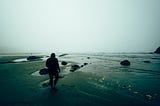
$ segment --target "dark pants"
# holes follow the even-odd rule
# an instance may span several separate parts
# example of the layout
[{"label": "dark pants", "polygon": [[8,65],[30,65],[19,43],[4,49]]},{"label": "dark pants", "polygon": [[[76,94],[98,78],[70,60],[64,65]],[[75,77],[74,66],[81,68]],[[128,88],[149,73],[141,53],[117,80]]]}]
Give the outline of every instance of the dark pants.
[{"label": "dark pants", "polygon": [[[55,87],[59,77],[59,73],[57,69],[49,69],[49,74],[50,82],[49,80],[51,88],[54,88]],[[54,87],[53,84],[53,76],[55,76],[54,83]]]}]

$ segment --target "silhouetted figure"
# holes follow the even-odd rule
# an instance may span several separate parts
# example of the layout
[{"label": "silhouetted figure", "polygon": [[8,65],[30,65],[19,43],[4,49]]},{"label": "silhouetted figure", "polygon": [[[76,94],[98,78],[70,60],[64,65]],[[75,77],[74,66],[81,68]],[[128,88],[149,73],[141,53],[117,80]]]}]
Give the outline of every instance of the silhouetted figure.
[{"label": "silhouetted figure", "polygon": [[[48,67],[49,75],[50,79],[50,83],[51,89],[57,90],[55,87],[59,77],[59,74],[60,70],[58,60],[55,56],[55,53],[52,53],[50,58],[47,59],[46,63],[46,67]],[[53,80],[53,76],[55,76],[54,83]]]}]

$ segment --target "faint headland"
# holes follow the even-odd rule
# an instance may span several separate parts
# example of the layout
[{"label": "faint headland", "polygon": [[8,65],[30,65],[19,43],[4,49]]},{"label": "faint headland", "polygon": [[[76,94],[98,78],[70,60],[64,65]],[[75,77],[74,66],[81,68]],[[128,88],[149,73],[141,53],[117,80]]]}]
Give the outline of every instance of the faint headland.
[{"label": "faint headland", "polygon": [[159,54],[160,54],[160,47],[159,46],[156,50],[156,51],[153,52]]}]

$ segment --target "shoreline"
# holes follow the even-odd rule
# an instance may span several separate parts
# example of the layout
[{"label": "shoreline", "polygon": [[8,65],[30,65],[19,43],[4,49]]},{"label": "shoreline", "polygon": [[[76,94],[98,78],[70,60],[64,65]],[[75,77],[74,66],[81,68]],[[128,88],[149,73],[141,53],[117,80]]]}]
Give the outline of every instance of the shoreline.
[{"label": "shoreline", "polygon": [[[142,68],[153,65],[157,68],[159,67],[158,63],[160,63],[159,59],[155,60],[154,58],[150,63],[143,63],[140,58],[130,58],[132,63],[136,59],[140,60],[137,64],[133,63],[129,67],[120,66],[119,62],[115,61],[108,60],[111,56],[104,57],[95,56],[89,55],[67,55],[63,57],[58,57],[60,63],[65,60],[69,64],[65,66],[61,65],[62,73],[68,72],[70,73],[64,74],[64,77],[60,78],[57,84],[58,92],[53,92],[50,88],[48,84],[48,79],[49,79],[48,75],[36,76],[30,75],[40,69],[45,67],[45,60],[34,61],[13,63],[0,64],[0,81],[1,85],[0,90],[1,96],[0,94],[1,101],[0,99],[0,104],[5,105],[44,105],[48,106],[55,105],[61,105],[59,106],[68,105],[73,106],[78,105],[78,106],[82,105],[86,106],[90,105],[95,106],[99,105],[104,106],[108,105],[112,106],[117,105],[129,106],[137,105],[141,105],[150,106],[148,105],[158,106],[159,101],[160,99],[160,95],[159,86],[155,86],[160,84],[159,81],[160,76],[153,73],[143,71],[143,73],[139,71],[131,68],[135,66],[137,69],[140,63]],[[69,71],[72,65],[76,64],[80,65],[85,63],[89,63],[86,66],[82,67],[74,72],[70,72]],[[4,57],[0,59],[1,62],[3,60],[10,61],[20,57]],[[114,59],[119,59],[119,57],[114,57]]]}]

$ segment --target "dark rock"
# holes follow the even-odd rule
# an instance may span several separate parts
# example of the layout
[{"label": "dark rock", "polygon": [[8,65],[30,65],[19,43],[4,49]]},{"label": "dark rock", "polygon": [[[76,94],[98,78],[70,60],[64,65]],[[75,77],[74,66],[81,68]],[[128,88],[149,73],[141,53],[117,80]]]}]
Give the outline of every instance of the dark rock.
[{"label": "dark rock", "polygon": [[126,60],[124,60],[120,62],[121,65],[128,66],[130,65],[130,61]]},{"label": "dark rock", "polygon": [[40,75],[44,75],[48,74],[48,68],[44,68],[40,70],[39,73]]},{"label": "dark rock", "polygon": [[84,65],[81,65],[82,68]]},{"label": "dark rock", "polygon": [[26,58],[28,59],[26,60],[33,61],[39,60],[43,57],[39,56],[30,56]]},{"label": "dark rock", "polygon": [[90,57],[87,57],[87,59],[90,59]]},{"label": "dark rock", "polygon": [[88,65],[88,63],[84,63],[84,65]]},{"label": "dark rock", "polygon": [[67,65],[68,63],[64,61],[62,61],[61,64],[63,65]]},{"label": "dark rock", "polygon": [[74,65],[72,66],[71,67],[70,71],[73,72],[81,67],[78,65]]},{"label": "dark rock", "polygon": [[160,47],[159,46],[156,50],[156,51],[153,52],[159,54],[160,54]]},{"label": "dark rock", "polygon": [[142,61],[145,63],[150,63],[152,62],[145,60],[147,61]]}]

